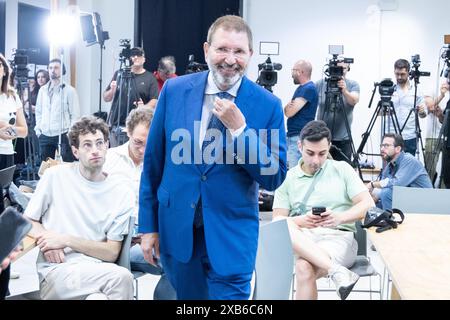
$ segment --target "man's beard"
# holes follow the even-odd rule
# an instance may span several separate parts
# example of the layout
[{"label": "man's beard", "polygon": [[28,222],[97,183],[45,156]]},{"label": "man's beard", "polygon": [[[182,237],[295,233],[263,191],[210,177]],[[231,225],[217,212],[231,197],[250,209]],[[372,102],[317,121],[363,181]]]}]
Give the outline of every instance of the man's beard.
[{"label": "man's beard", "polygon": [[[214,81],[219,88],[223,90],[227,90],[235,85],[242,77],[245,71],[242,67],[237,64],[231,65],[231,66],[224,63],[219,64],[218,66],[212,63],[207,58],[208,67],[213,77]],[[231,68],[235,69],[236,73],[233,77],[226,77],[222,75],[219,71],[219,67]]]},{"label": "man's beard", "polygon": [[398,85],[402,85],[406,84],[407,80],[408,79],[398,79],[397,82]]},{"label": "man's beard", "polygon": [[56,74],[51,74],[51,78],[52,80],[56,80],[60,79],[60,76]]},{"label": "man's beard", "polygon": [[390,162],[393,160],[393,156],[391,156],[387,154],[386,153],[383,157],[384,160],[389,163]]}]

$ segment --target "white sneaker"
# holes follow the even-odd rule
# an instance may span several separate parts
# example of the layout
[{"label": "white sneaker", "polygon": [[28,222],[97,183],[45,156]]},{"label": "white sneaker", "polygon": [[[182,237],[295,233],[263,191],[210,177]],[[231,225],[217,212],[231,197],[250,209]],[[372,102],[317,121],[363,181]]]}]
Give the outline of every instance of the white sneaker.
[{"label": "white sneaker", "polygon": [[345,300],[352,290],[359,278],[359,275],[351,271],[343,266],[340,265],[335,267],[330,270],[329,275],[336,287],[336,291],[341,300]]}]

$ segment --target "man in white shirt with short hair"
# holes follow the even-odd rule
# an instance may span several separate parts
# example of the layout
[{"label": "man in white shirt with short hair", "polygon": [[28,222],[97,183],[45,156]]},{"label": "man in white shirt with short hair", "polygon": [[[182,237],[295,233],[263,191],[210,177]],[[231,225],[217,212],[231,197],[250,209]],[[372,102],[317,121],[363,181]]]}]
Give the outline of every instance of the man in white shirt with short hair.
[{"label": "man in white shirt with short hair", "polygon": [[133,277],[128,270],[115,264],[121,250],[123,238],[128,232],[129,220],[134,208],[134,197],[132,191],[116,177],[107,175],[103,170],[109,135],[108,127],[103,120],[93,117],[83,117],[71,127],[69,138],[73,154],[80,161],[47,169],[38,184],[36,190],[25,211],[25,215],[32,220],[33,226],[31,234],[36,240],[41,252],[38,257],[37,266],[40,279],[40,295],[42,299],[105,299],[124,300],[133,298]]}]

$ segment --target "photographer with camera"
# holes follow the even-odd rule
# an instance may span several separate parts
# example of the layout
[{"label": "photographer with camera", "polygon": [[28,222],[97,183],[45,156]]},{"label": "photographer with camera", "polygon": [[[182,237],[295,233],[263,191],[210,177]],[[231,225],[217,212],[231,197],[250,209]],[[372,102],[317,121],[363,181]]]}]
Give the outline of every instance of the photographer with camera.
[{"label": "photographer with camera", "polygon": [[[120,127],[125,127],[125,121],[127,116],[131,110],[139,106],[145,106],[154,109],[156,105],[158,97],[158,84],[155,76],[144,68],[144,64],[146,60],[144,51],[141,47],[136,47],[129,49],[128,45],[129,41],[122,41],[124,48],[121,54],[122,63],[125,63],[125,67],[115,71],[112,79],[103,94],[104,102],[112,102],[111,108],[108,120],[111,130],[111,140],[110,138],[111,147],[117,146],[127,141],[126,132],[120,130],[119,135],[115,134]],[[131,64],[131,69],[126,65]]]},{"label": "photographer with camera", "polygon": [[441,151],[436,149],[439,141],[439,136],[442,126],[441,121],[443,121],[443,110],[445,106],[441,107],[440,103],[441,103],[449,89],[449,84],[447,79],[441,83],[438,96],[436,97],[433,90],[430,90],[424,94],[424,99],[427,115],[427,121],[425,145],[425,157],[427,165],[427,171],[433,183],[434,183],[436,176],[436,170],[440,152]]},{"label": "photographer with camera", "polygon": [[[409,81],[410,69],[410,63],[404,59],[398,59],[394,65],[394,72],[397,83],[392,98],[393,105],[401,128],[402,129],[401,134],[404,140],[404,151],[415,156],[417,147],[416,134],[416,125],[415,114],[410,113],[416,107],[419,117],[424,118],[427,116],[425,109],[423,96],[418,93],[414,101],[415,93],[415,89],[413,84]],[[392,123],[389,123],[387,132],[395,132]]]},{"label": "photographer with camera", "polygon": [[[342,75],[334,79],[332,74],[327,82],[322,79],[316,82],[316,86],[319,92],[319,105],[317,119],[323,120],[331,130],[332,134],[332,143],[336,148],[331,148],[330,153],[334,160],[341,161],[346,161],[350,162],[352,151],[350,132],[346,129],[346,120],[348,121],[349,129],[351,129],[353,118],[353,110],[355,106],[359,101],[360,89],[358,82],[347,78],[347,74],[350,70],[350,64],[340,60],[336,64],[337,68],[342,68]],[[342,99],[345,110],[338,110],[336,106],[331,105],[327,105],[327,90],[335,85],[331,82],[336,82],[336,88],[342,95]]]},{"label": "photographer with camera", "polygon": [[48,68],[51,80],[40,89],[38,94],[35,111],[36,117],[36,122],[35,131],[38,138],[42,162],[50,158],[55,158],[55,153],[58,149],[61,142],[61,148],[59,156],[66,162],[73,162],[75,159],[69,144],[67,133],[70,127],[80,116],[80,112],[78,96],[75,88],[66,83],[62,80],[62,75],[65,74],[65,69],[60,59],[53,59],[48,63]]},{"label": "photographer with camera", "polygon": [[299,85],[294,94],[291,100],[284,108],[284,113],[287,118],[287,139],[288,151],[287,156],[288,164],[288,168],[292,168],[296,166],[301,156],[298,146],[299,136],[300,132],[306,124],[314,119],[316,113],[318,102],[318,95],[315,84],[311,81],[312,67],[310,62],[303,60],[299,60],[294,65],[292,72],[292,76],[294,84]]},{"label": "photographer with camera", "polygon": [[[450,189],[450,145],[449,122],[450,102],[448,93],[450,89],[450,62],[446,60],[447,64],[447,68],[445,73],[446,79],[441,85],[440,90],[440,94],[434,102],[435,108],[436,109],[435,114],[439,122],[440,129],[434,144],[432,147],[432,159],[437,162],[440,150],[442,153],[442,163],[439,183],[439,187]],[[446,105],[443,110],[439,107],[439,103],[446,97],[447,97]],[[436,166],[430,168],[436,169]]]}]

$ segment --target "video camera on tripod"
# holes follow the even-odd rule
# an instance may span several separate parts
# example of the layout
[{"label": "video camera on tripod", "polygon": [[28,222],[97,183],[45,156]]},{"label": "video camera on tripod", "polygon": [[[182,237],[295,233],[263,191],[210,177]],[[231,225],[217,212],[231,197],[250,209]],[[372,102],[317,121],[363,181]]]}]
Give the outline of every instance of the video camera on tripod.
[{"label": "video camera on tripod", "polygon": [[419,71],[420,63],[421,63],[420,56],[421,55],[417,54],[412,56],[411,61],[413,70],[410,70],[409,74],[409,78],[410,80],[414,79],[416,83],[420,83],[418,79],[422,76],[426,76],[426,77],[430,76],[430,72],[425,72]]},{"label": "video camera on tripod", "polygon": [[120,59],[119,57],[120,62],[126,65],[127,66],[131,66],[131,58],[132,54],[131,49],[131,40],[129,39],[120,39],[119,42],[119,46],[123,48],[119,55]]},{"label": "video camera on tripod", "polygon": [[324,72],[326,76],[325,80],[327,83],[327,92],[340,92],[340,89],[337,84],[339,80],[343,79],[344,73],[344,67],[337,64],[344,63],[349,64],[354,63],[354,58],[345,58],[341,56],[343,53],[343,45],[329,45],[329,53],[332,57],[326,65],[327,67]]},{"label": "video camera on tripod", "polygon": [[277,71],[282,70],[282,64],[271,61],[270,55],[279,55],[279,42],[260,42],[260,55],[266,55],[268,56],[264,63],[258,64],[258,70],[259,74],[256,83],[268,90],[272,93],[272,88],[277,82]]},{"label": "video camera on tripod", "polygon": [[[444,69],[442,70],[440,75],[445,77],[445,78],[449,79],[450,61],[450,35],[444,37],[445,44],[447,44],[443,53],[442,51],[441,58],[443,59],[446,66],[444,72]],[[448,36],[448,40],[447,38]]]},{"label": "video camera on tripod", "polygon": [[17,80],[22,82],[26,82],[28,78],[28,74],[29,70],[27,65],[29,59],[28,55],[33,54],[37,54],[41,51],[39,49],[31,48],[29,49],[15,49],[13,52],[13,58],[10,62],[11,67]]},{"label": "video camera on tripod", "polygon": [[[375,86],[378,86],[379,94],[380,94],[380,98],[382,102],[387,102],[391,101],[392,96],[395,90],[395,85],[393,81],[389,78],[386,78],[379,82],[380,83],[375,83]],[[370,109],[370,104],[369,107]]]},{"label": "video camera on tripod", "polygon": [[186,68],[186,72],[184,73],[188,74],[200,72],[208,70],[208,66],[209,65],[196,62],[195,63],[195,58],[193,54],[192,54],[188,56],[188,64]]}]

